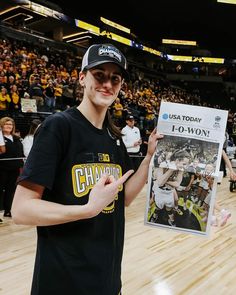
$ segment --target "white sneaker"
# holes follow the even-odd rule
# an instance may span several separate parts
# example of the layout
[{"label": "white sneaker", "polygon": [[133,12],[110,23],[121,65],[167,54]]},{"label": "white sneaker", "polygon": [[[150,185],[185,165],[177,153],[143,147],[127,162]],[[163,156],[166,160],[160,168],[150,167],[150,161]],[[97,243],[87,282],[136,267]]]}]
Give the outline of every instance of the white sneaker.
[{"label": "white sneaker", "polygon": [[226,209],[222,209],[221,212],[221,217],[220,226],[224,226],[227,222],[230,217],[231,217],[231,213],[227,210]]}]

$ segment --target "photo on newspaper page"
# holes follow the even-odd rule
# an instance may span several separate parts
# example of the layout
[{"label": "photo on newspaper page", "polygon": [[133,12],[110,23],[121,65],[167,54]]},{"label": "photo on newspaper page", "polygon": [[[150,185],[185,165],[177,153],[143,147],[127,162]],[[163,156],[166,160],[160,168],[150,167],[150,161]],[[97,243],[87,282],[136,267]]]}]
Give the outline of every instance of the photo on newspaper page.
[{"label": "photo on newspaper page", "polygon": [[216,109],[182,104],[162,102],[160,108],[157,126],[158,132],[164,135],[164,138],[158,142],[156,150],[149,167],[147,198],[145,216],[145,224],[153,226],[163,227],[175,230],[208,236],[210,228],[210,223],[214,205],[220,164],[228,114],[227,111]]}]

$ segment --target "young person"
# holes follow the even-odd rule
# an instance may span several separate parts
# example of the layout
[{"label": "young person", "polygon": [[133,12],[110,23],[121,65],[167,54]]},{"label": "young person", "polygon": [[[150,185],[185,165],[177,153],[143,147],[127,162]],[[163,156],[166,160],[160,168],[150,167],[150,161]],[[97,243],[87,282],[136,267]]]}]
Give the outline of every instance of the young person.
[{"label": "young person", "polygon": [[73,107],[63,112],[56,113],[50,116],[41,124],[36,133],[32,149],[28,157],[15,194],[12,212],[15,223],[37,226],[38,241],[31,295],[63,294],[96,295],[118,295],[121,291],[121,266],[124,238],[124,207],[129,205],[141,190],[147,181],[149,163],[156,147],[157,140],[163,137],[154,130],[150,135],[147,154],[134,175],[130,168],[129,156],[122,141],[122,133],[112,123],[109,116],[108,108],[116,99],[124,79],[127,75],[127,64],[126,59],[119,49],[110,44],[94,44],[88,48],[83,58],[79,81],[84,90],[83,100],[78,107]]},{"label": "young person", "polygon": [[151,199],[151,203],[153,198],[154,202],[155,200],[156,208],[152,219],[153,221],[158,219],[158,215],[160,210],[165,209],[168,216],[168,225],[172,226],[176,226],[175,219],[175,212],[181,215],[184,213],[178,208],[178,195],[176,189],[179,187],[182,180],[185,167],[188,165],[189,161],[190,155],[187,151],[183,150],[176,150],[171,156],[169,162],[163,161],[156,170],[156,179],[153,184],[152,191],[153,197]]},{"label": "young person", "polygon": [[33,119],[30,125],[29,131],[27,135],[26,135],[22,141],[23,147],[23,149],[25,157],[29,157],[28,156],[33,144],[34,135],[38,127],[41,123],[41,120],[37,119]]}]

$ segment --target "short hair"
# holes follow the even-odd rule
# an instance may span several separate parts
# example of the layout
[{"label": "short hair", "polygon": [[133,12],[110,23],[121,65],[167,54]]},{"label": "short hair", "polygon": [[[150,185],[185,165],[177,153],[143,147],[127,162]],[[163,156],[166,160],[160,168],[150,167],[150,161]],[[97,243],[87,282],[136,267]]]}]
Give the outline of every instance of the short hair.
[{"label": "short hair", "polygon": [[31,135],[33,135],[40,124],[42,123],[41,120],[37,119],[33,119],[31,122],[30,127],[28,134]]}]

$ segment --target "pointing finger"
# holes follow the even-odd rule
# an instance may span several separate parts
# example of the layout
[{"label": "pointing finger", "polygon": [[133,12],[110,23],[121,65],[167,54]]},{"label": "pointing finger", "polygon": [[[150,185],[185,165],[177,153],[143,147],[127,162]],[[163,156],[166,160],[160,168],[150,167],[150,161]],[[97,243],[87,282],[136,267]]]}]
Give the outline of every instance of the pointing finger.
[{"label": "pointing finger", "polygon": [[130,175],[134,173],[134,170],[130,170],[128,171],[121,177],[116,181],[116,185],[120,186],[121,185],[130,177]]}]

